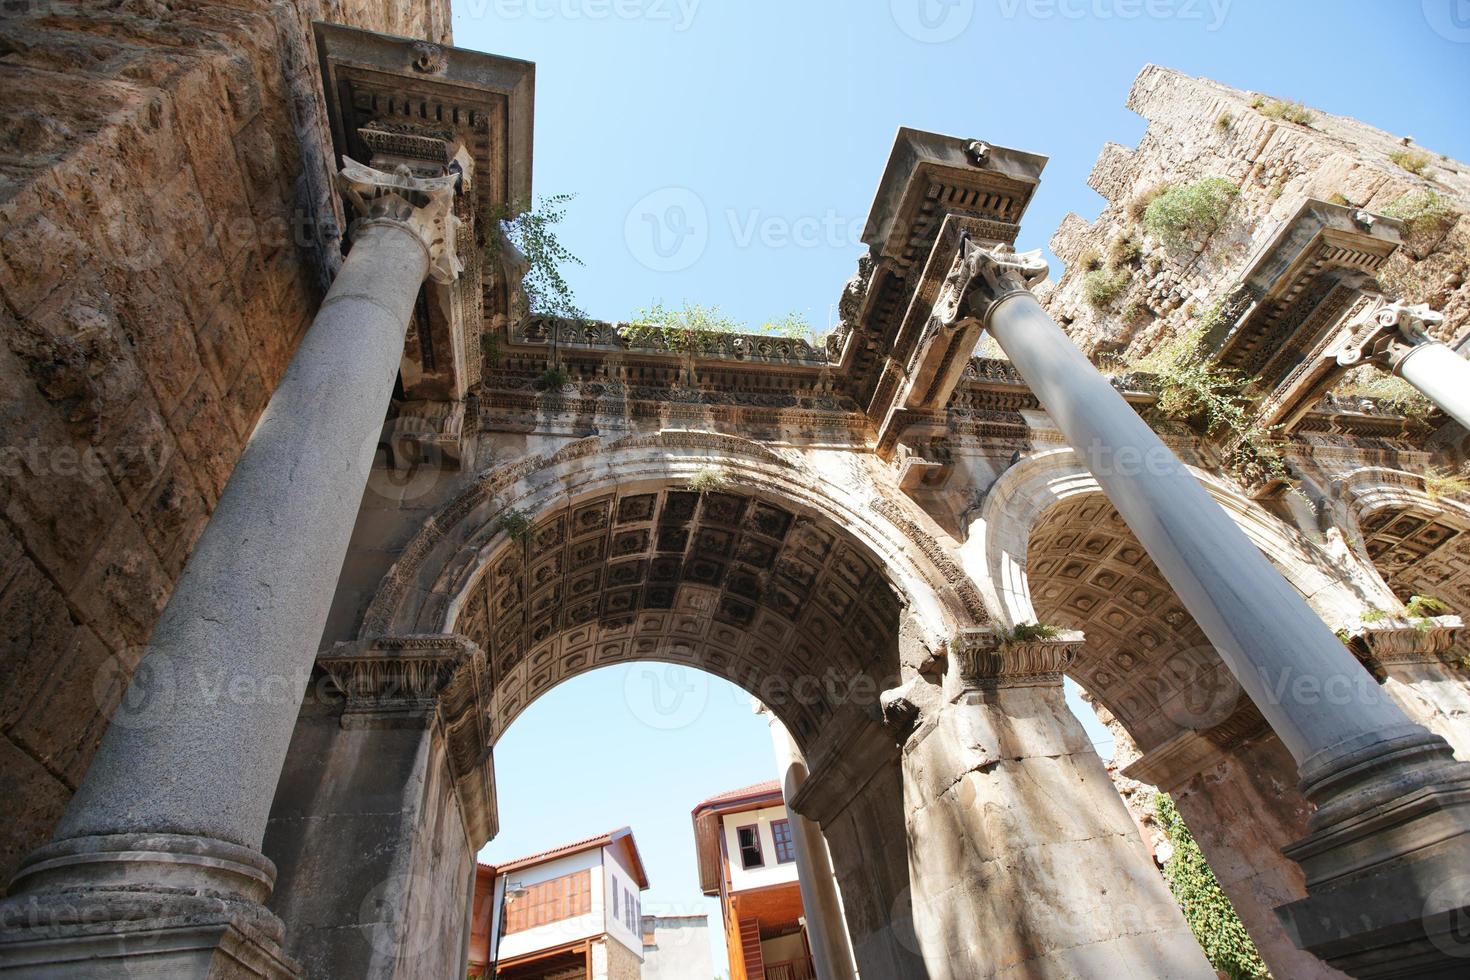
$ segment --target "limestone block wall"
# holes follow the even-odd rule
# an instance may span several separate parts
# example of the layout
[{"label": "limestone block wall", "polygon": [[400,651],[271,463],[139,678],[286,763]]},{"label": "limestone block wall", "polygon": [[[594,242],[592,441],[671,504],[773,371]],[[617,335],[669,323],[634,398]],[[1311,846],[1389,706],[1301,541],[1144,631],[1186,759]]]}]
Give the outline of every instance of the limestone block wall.
[{"label": "limestone block wall", "polygon": [[[1306,125],[1268,116],[1273,96],[1242,91],[1151,64],[1138,75],[1126,105],[1148,119],[1148,129],[1135,149],[1110,142],[1100,153],[1088,183],[1108,200],[1095,222],[1068,214],[1049,244],[1067,266],[1061,278],[1042,294],[1046,306],[1084,350],[1138,356],[1192,322],[1247,264],[1255,248],[1270,238],[1310,197],[1380,212],[1406,193],[1429,190],[1447,199],[1461,216],[1451,228],[1412,240],[1380,278],[1387,290],[1412,302],[1428,302],[1445,314],[1445,333],[1458,337],[1470,329],[1470,217],[1470,166],[1356,120],[1311,109]],[[1141,212],[1151,189],[1213,176],[1225,178],[1240,189],[1220,228],[1199,248],[1170,248],[1142,231]],[[1091,251],[1106,261],[1110,244],[1119,236],[1131,236],[1141,248],[1136,258],[1121,265],[1128,278],[1126,288],[1101,309],[1088,303],[1083,293],[1084,260]],[[1389,158],[1401,151],[1422,153],[1426,164],[1418,176]]]},{"label": "limestone block wall", "polygon": [[0,820],[0,887],[20,858],[49,835],[105,727],[105,713],[131,673],[172,586],[314,310],[339,254],[339,223],[310,24],[316,18],[447,42],[448,2],[383,4],[360,0],[127,0],[109,4],[55,2],[11,6],[0,32],[0,82],[8,93],[0,133],[0,368],[7,395],[0,419],[0,767],[6,776]]}]

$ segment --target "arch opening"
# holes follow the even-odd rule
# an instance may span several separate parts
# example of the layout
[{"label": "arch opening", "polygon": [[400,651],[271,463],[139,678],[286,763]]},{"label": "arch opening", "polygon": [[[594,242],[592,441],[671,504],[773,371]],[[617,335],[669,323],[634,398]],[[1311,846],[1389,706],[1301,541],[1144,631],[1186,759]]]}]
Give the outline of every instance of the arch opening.
[{"label": "arch opening", "polygon": [[664,486],[617,490],[547,508],[517,534],[504,533],[453,607],[450,631],[464,634],[485,651],[490,671],[492,741],[536,698],[564,680],[600,666],[638,660],[689,664],[734,682],[770,705],[805,749],[843,705],[872,704],[897,675],[898,620],[905,604],[874,555],[834,521],[806,514],[748,490],[700,491]]}]

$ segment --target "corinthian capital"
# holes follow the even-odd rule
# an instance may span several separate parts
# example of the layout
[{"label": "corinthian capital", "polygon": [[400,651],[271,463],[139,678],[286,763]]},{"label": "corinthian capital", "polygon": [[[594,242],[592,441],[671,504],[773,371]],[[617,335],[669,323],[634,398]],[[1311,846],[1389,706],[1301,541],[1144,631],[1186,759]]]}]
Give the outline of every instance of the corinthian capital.
[{"label": "corinthian capital", "polygon": [[1048,274],[1048,267],[1040,249],[1019,253],[1005,243],[988,249],[967,239],[961,242],[960,253],[937,305],[936,313],[943,324],[952,325],[964,319],[974,319],[985,325],[995,304],[1009,295],[1028,291]]},{"label": "corinthian capital", "polygon": [[1392,371],[1409,352],[1420,345],[1433,342],[1430,330],[1444,320],[1442,314],[1434,311],[1426,304],[1410,305],[1399,302],[1389,303],[1381,299],[1368,307],[1350,324],[1351,336],[1346,345],[1337,355],[1337,362],[1344,367],[1352,367],[1365,362],[1375,364]]},{"label": "corinthian capital", "polygon": [[364,224],[374,222],[393,222],[401,225],[418,237],[429,255],[429,278],[438,283],[447,284],[457,280],[462,270],[462,264],[456,251],[456,239],[460,220],[453,212],[453,203],[461,177],[455,174],[438,177],[418,177],[406,166],[399,166],[392,172],[380,171],[344,157],[344,164],[338,176],[339,185]]}]

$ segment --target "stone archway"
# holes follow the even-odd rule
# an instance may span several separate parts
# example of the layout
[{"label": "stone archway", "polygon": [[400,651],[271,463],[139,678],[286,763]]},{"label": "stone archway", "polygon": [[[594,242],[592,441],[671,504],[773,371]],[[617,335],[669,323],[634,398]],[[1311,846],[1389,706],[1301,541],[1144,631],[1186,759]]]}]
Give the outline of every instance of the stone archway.
[{"label": "stone archway", "polygon": [[[1357,470],[1335,484],[1345,532],[1353,548],[1383,584],[1385,601],[1373,604],[1376,623],[1366,625],[1354,641],[1376,675],[1412,717],[1448,740],[1459,759],[1470,758],[1470,634],[1460,625],[1470,612],[1470,508],[1458,501],[1428,493],[1422,476],[1375,467]],[[1440,599],[1448,607],[1443,616],[1423,611],[1409,622],[1392,615],[1400,603],[1409,603],[1415,595]]]},{"label": "stone archway", "polygon": [[[325,682],[309,692],[278,794],[266,850],[286,858],[272,905],[292,927],[293,954],[327,975],[390,975],[431,946],[451,940],[444,917],[422,913],[425,894],[441,908],[462,904],[463,869],[495,830],[493,745],[519,712],[563,680],[607,664],[639,660],[685,663],[732,681],[760,697],[793,734],[823,789],[822,823],[844,893],[856,955],[877,976],[921,976],[923,968],[909,926],[909,870],[897,736],[882,725],[878,697],[898,684],[906,657],[975,622],[975,589],[921,527],[878,497],[858,468],[825,480],[768,449],[714,434],[681,432],[604,444],[594,438],[571,443],[558,452],[487,473],[427,523],[388,575],[364,620],[363,637],[319,657]],[[356,886],[339,879],[330,893],[313,887],[322,860],[361,864],[357,828],[379,835],[372,853],[392,869]]]},{"label": "stone archway", "polygon": [[[1010,622],[1041,622],[1082,631],[1086,638],[1068,672],[1115,720],[1126,774],[1170,792],[1264,957],[1277,975],[1332,977],[1341,975],[1295,946],[1282,930],[1273,908],[1306,895],[1303,874],[1280,850],[1305,835],[1310,806],[1298,789],[1295,764],[1142,547],[1070,449],[1031,455],[1012,466],[991,490],[965,548],[967,563],[983,562],[1003,613]],[[1208,492],[1334,628],[1354,622],[1373,583],[1350,575],[1343,563],[1207,474],[1196,472]]]}]

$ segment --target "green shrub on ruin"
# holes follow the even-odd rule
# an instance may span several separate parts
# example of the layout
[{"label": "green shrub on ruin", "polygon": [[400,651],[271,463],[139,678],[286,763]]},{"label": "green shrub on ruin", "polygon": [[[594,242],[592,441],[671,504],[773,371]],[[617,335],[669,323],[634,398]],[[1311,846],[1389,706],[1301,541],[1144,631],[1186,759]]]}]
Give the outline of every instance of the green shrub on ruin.
[{"label": "green shrub on ruin", "polygon": [[1412,236],[1443,231],[1452,225],[1459,216],[1445,197],[1426,189],[1407,192],[1400,196],[1383,209],[1383,215],[1403,221],[1407,233]]},{"label": "green shrub on ruin", "polygon": [[1252,100],[1251,105],[1267,117],[1309,127],[1314,118],[1312,112],[1299,102],[1286,100],[1268,99],[1259,96]]},{"label": "green shrub on ruin", "polygon": [[815,332],[803,315],[793,312],[754,327],[724,313],[719,306],[685,302],[681,307],[669,307],[660,302],[635,312],[630,322],[622,327],[622,335],[634,344],[648,344],[661,339],[671,350],[695,354],[708,352],[717,348],[725,336],[744,334],[758,334],[798,339],[815,340]]},{"label": "green shrub on ruin", "polygon": [[1188,184],[1170,186],[1148,204],[1143,217],[1144,228],[1172,247],[1187,244],[1211,233],[1218,228],[1238,192],[1236,185],[1224,178],[1211,176]]},{"label": "green shrub on ruin", "polygon": [[1127,268],[1107,267],[1087,272],[1083,278],[1082,287],[1083,296],[1087,303],[1097,309],[1105,308],[1110,304],[1126,289],[1131,279],[1131,273]]},{"label": "green shrub on ruin", "polygon": [[1197,317],[1195,325],[1155,348],[1151,353],[1133,363],[1132,370],[1152,376],[1157,399],[1154,409],[1163,418],[1188,424],[1206,436],[1218,439],[1224,446],[1226,466],[1249,486],[1290,480],[1290,473],[1279,446],[1279,427],[1263,425],[1258,419],[1251,400],[1244,395],[1252,380],[1216,366],[1206,349],[1206,338],[1214,334],[1228,319],[1229,304],[1216,300]]},{"label": "green shrub on ruin", "polygon": [[1169,796],[1160,792],[1155,797],[1155,808],[1160,824],[1174,849],[1164,868],[1164,875],[1183,912],[1185,919],[1213,967],[1232,980],[1252,980],[1271,977],[1263,960]]},{"label": "green shrub on ruin", "polygon": [[1401,168],[1416,175],[1422,175],[1432,159],[1427,154],[1417,151],[1406,149],[1398,149],[1388,154],[1390,161]]}]

